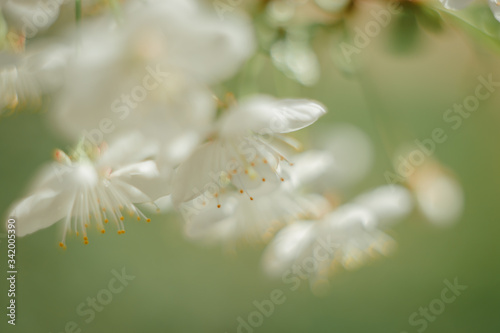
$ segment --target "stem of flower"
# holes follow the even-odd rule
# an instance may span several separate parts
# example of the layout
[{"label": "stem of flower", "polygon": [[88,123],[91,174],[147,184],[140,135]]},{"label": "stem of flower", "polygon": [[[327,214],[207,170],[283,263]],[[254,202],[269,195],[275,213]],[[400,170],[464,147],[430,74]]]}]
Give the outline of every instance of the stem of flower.
[{"label": "stem of flower", "polygon": [[82,5],[81,0],[75,0],[75,17],[76,23],[78,26],[81,20],[82,12]]}]

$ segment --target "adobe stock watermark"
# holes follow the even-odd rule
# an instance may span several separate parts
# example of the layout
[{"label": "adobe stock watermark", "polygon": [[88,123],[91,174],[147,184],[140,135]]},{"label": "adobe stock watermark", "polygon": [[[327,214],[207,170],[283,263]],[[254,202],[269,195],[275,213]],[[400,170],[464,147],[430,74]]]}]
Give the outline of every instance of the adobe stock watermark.
[{"label": "adobe stock watermark", "polygon": [[[437,317],[445,311],[446,307],[456,301],[456,300],[468,286],[459,284],[457,276],[455,277],[452,284],[448,279],[443,281],[445,286],[442,290],[439,297],[434,299],[429,302],[428,306],[419,308],[418,311],[411,313],[408,319],[409,324],[419,333],[423,332],[428,328],[429,324],[436,321]],[[407,331],[403,331],[400,333],[408,333]]]},{"label": "adobe stock watermark", "polygon": [[[97,127],[92,129],[83,131],[83,136],[85,140],[83,144],[88,151],[94,146],[98,146],[105,141],[105,136],[114,132],[121,121],[127,119],[132,112],[147,98],[148,94],[158,88],[171,74],[162,70],[159,63],[154,70],[149,64],[145,69],[147,73],[143,78],[141,83],[131,88],[130,93],[122,93],[120,97],[115,99],[112,103],[110,110],[114,119],[107,117],[102,118],[98,123]],[[62,175],[73,168],[60,163],[52,165],[55,169],[55,173],[59,181],[63,181]]]},{"label": "adobe stock watermark", "polygon": [[[106,287],[98,291],[94,297],[89,297],[84,301],[77,305],[76,310],[76,314],[83,319],[84,324],[89,324],[95,319],[97,314],[103,311],[105,307],[109,305],[113,300],[115,295],[119,294],[129,285],[130,281],[133,281],[136,277],[132,275],[128,275],[123,267],[120,272],[114,269],[111,270],[112,277],[109,281]],[[81,333],[84,325],[80,324],[76,321],[68,321],[61,330],[56,331],[55,333]]]},{"label": "adobe stock watermark", "polygon": [[354,29],[355,35],[352,41],[354,45],[346,42],[340,43],[340,48],[348,64],[352,62],[352,56],[355,54],[360,54],[362,50],[369,46],[372,40],[378,36],[381,33],[382,29],[388,26],[392,20],[393,15],[401,14],[403,10],[399,0],[390,0],[387,5],[386,9],[380,8],[377,10],[371,10],[370,12],[372,19],[365,24],[363,29],[356,27]]},{"label": "adobe stock watermark", "polygon": [[333,259],[344,238],[340,239],[333,239],[331,235],[317,239],[311,246],[311,255],[305,257],[298,263],[293,264],[290,269],[286,270],[281,277],[283,284],[289,287],[286,289],[275,289],[270,292],[269,297],[263,300],[256,300],[251,303],[255,309],[246,315],[236,317],[237,324],[236,333],[252,333],[265,323],[265,319],[271,317],[274,313],[278,305],[284,304],[288,298],[286,296],[286,292],[293,292],[299,289],[303,281],[316,274],[321,264]]},{"label": "adobe stock watermark", "polygon": [[24,35],[22,36],[12,30],[7,33],[7,39],[11,45],[18,45],[20,41],[26,38],[32,38],[45,28],[59,16],[59,7],[70,0],[41,0],[36,3],[36,10],[32,11],[31,17],[27,17],[25,16],[21,17],[22,24],[21,31]]},{"label": "adobe stock watermark", "polygon": [[[119,121],[124,121],[130,114],[134,110],[147,98],[148,94],[158,88],[170,74],[162,70],[159,63],[154,70],[151,66],[146,66],[147,74],[143,77],[142,82],[131,89],[129,93],[122,93],[120,97],[114,100],[111,105],[111,112],[117,115]],[[83,135],[91,144],[98,145],[104,141],[105,134],[110,134],[117,128],[114,120],[110,118],[103,118],[99,123],[97,128],[89,130],[84,130]]]},{"label": "adobe stock watermark", "polygon": [[[446,129],[439,127],[435,127],[427,138],[414,140],[415,148],[406,157],[401,155],[397,157],[399,163],[395,168],[396,173],[389,171],[384,172],[384,176],[388,184],[404,183],[416,170],[420,166],[426,161],[427,157],[431,156],[435,151],[438,145],[442,144],[448,140],[449,136]],[[461,103],[456,103],[444,112],[442,118],[445,123],[454,131],[460,129],[465,119],[471,118],[469,117],[478,110],[482,102],[490,98],[495,91],[500,87],[500,81],[494,81],[492,74],[485,76],[480,76],[477,78],[478,82],[473,93],[464,98]]]},{"label": "adobe stock watermark", "polygon": [[232,12],[245,1],[243,0],[213,0],[212,4],[220,20],[224,21],[225,19],[225,13],[229,12],[230,13]]}]

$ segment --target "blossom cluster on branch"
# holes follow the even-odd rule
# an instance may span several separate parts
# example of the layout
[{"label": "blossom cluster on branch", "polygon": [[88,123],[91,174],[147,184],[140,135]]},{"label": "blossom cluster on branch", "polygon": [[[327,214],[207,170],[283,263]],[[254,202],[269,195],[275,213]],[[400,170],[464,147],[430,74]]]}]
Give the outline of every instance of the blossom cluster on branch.
[{"label": "blossom cluster on branch", "polygon": [[[0,121],[9,121],[9,115],[23,109],[34,110],[46,105],[45,117],[56,132],[72,143],[74,148],[69,151],[55,150],[52,162],[42,166],[24,197],[13,204],[8,214],[18,220],[18,236],[24,236],[57,223],[62,226],[61,247],[65,248],[77,237],[86,245],[97,234],[113,230],[121,236],[130,220],[149,222],[158,214],[175,209],[184,220],[185,236],[195,241],[234,248],[238,242],[268,243],[263,258],[263,267],[271,275],[280,275],[312,256],[318,261],[306,274],[312,283],[325,280],[334,267],[353,268],[380,254],[388,254],[396,242],[385,231],[417,210],[435,224],[447,224],[459,219],[463,198],[461,187],[453,175],[434,159],[425,155],[411,174],[356,195],[348,191],[370,171],[374,153],[367,135],[352,126],[328,127],[322,144],[308,144],[306,151],[294,132],[319,125],[328,108],[322,103],[305,97],[280,99],[258,89],[242,94],[251,83],[257,51],[265,53],[285,76],[303,85],[315,85],[320,74],[316,56],[309,45],[310,35],[296,26],[340,26],[359,1],[340,1],[334,5],[327,1],[258,1],[253,10],[267,18],[261,26],[244,14],[245,4],[238,8],[213,2],[214,7],[194,0],[92,1],[24,1],[0,0]],[[234,78],[244,86],[239,93],[226,92],[223,87]],[[410,149],[397,156],[412,162],[416,152]],[[469,1],[443,1],[447,8],[457,8]],[[317,246],[326,242],[319,260]],[[490,1],[494,13],[498,12],[495,1]],[[402,160],[395,159],[394,169],[398,169]]]}]

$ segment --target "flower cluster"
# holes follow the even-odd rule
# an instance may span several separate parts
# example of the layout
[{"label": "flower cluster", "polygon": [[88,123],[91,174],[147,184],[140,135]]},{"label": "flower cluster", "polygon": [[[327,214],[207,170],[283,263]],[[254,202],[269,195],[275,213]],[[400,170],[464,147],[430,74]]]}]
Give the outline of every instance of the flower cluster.
[{"label": "flower cluster", "polygon": [[[63,229],[60,246],[65,249],[72,233],[88,245],[93,229],[105,234],[110,223],[121,236],[129,219],[151,222],[151,215],[170,210],[177,210],[183,218],[186,238],[205,243],[221,243],[233,249],[238,242],[269,243],[264,255],[264,269],[272,275],[280,275],[314,254],[315,243],[329,237],[332,248],[306,273],[312,284],[324,280],[335,263],[349,269],[358,266],[377,254],[387,254],[395,242],[385,231],[409,215],[416,206],[432,223],[445,224],[458,219],[463,200],[460,185],[440,164],[430,158],[413,174],[397,184],[384,185],[355,196],[349,191],[369,172],[374,154],[364,132],[349,126],[331,128],[316,149],[298,153],[303,148],[294,133],[312,125],[328,112],[321,102],[302,98],[277,98],[259,91],[235,95],[224,90],[225,83],[239,75],[242,67],[254,63],[256,50],[263,44],[261,37],[255,40],[253,24],[243,13],[232,12],[222,17],[196,0],[93,1],[75,2],[52,0],[46,2],[2,0],[0,6],[0,114],[7,115],[17,110],[48,104],[46,117],[54,128],[75,146],[71,151],[54,150],[54,161],[41,168],[26,196],[14,204],[9,214],[18,220],[18,236],[27,235],[59,222]],[[286,29],[286,37],[265,45],[274,65],[288,76],[305,85],[316,84],[320,73],[315,54],[310,52],[306,36],[295,30],[292,18],[300,12],[286,12],[291,3],[273,1],[265,6],[271,29]],[[308,22],[330,24],[340,19],[333,12],[347,13],[353,5],[348,1],[316,1],[319,5],[306,16]],[[448,207],[459,207],[451,214]],[[54,28],[59,34],[46,33]]]}]

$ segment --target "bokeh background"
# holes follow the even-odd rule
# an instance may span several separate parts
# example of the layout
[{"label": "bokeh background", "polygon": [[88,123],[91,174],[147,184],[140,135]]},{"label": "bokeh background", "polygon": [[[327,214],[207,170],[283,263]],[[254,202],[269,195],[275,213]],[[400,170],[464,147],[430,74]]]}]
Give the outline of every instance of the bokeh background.
[{"label": "bokeh background", "polygon": [[[408,322],[410,314],[440,297],[444,279],[457,280],[468,287],[425,331],[463,333],[500,331],[500,208],[500,129],[500,88],[454,132],[442,119],[444,111],[474,92],[478,77],[491,75],[500,82],[500,52],[450,25],[438,34],[420,31],[410,52],[397,52],[391,47],[392,29],[383,30],[358,56],[362,75],[346,75],[332,60],[329,35],[318,36],[313,44],[321,65],[321,78],[315,86],[304,87],[286,77],[274,67],[268,56],[262,56],[258,72],[251,75],[258,81],[250,90],[267,92],[282,97],[306,97],[322,101],[330,112],[315,125],[297,135],[307,144],[313,142],[315,137],[339,123],[355,124],[368,134],[375,148],[375,162],[368,176],[351,192],[385,184],[384,171],[391,170],[390,151],[404,141],[427,138],[436,126],[445,129],[449,137],[445,143],[438,145],[434,157],[453,170],[464,189],[466,201],[463,216],[453,227],[438,229],[416,213],[390,231],[400,246],[393,256],[374,261],[358,270],[340,273],[332,279],[330,293],[321,297],[314,296],[305,281],[299,290],[292,292],[279,280],[271,280],[261,272],[260,259],[264,245],[244,246],[234,252],[218,247],[207,247],[184,240],[182,233],[182,223],[177,214],[154,216],[151,224],[129,221],[125,235],[95,233],[89,246],[70,238],[66,252],[59,248],[60,230],[55,226],[17,240],[17,315],[15,328],[6,324],[7,318],[2,314],[0,332],[64,332],[67,323],[74,320],[82,332],[237,332],[239,316],[246,318],[255,308],[252,302],[268,299],[271,291],[278,288],[286,291],[286,301],[254,332],[337,332],[341,333],[378,332],[417,332]],[[67,148],[67,143],[52,130],[44,111],[25,111],[0,119],[0,213],[3,218],[13,201],[23,195],[31,177],[39,166],[50,159],[54,147]],[[87,324],[76,312],[78,305],[108,286],[113,269],[120,271],[123,267],[136,278]],[[7,306],[6,264],[7,260],[7,240],[3,236],[0,240],[1,265],[0,296],[2,309]],[[227,90],[240,89],[235,80],[226,84]],[[362,18],[351,25],[363,27]],[[388,144],[382,144],[381,135],[386,136]]]}]

